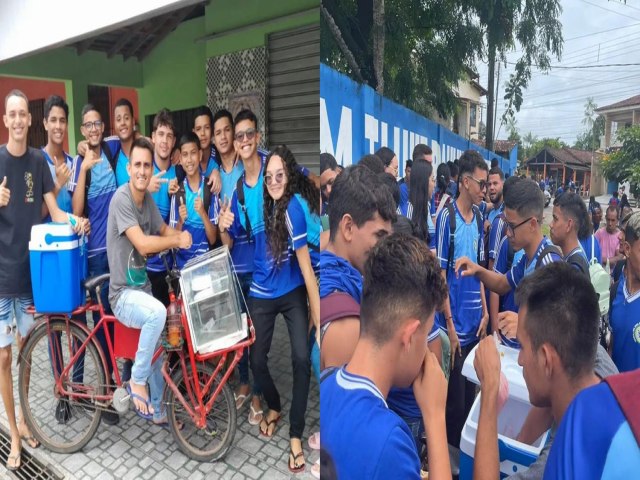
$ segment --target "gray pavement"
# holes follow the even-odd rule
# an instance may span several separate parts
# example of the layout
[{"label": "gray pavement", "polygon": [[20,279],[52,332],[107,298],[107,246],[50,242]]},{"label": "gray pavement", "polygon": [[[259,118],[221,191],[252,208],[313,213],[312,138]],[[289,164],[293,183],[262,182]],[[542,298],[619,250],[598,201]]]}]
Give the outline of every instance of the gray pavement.
[{"label": "gray pavement", "polygon": [[[93,438],[81,452],[65,455],[47,451],[42,447],[29,451],[40,461],[51,466],[66,479],[132,480],[143,479],[165,480],[180,479],[198,480],[213,478],[238,480],[247,479],[311,479],[310,468],[320,455],[308,447],[307,440],[310,435],[319,430],[319,392],[317,382],[312,374],[303,444],[307,467],[305,472],[295,475],[291,474],[287,467],[289,444],[288,435],[289,427],[288,418],[291,400],[292,372],[288,334],[283,320],[280,316],[277,320],[270,357],[270,369],[282,397],[283,417],[273,438],[268,439],[259,435],[258,427],[248,424],[249,400],[238,413],[237,430],[233,445],[224,459],[216,463],[201,463],[191,460],[180,451],[170,432],[140,418],[131,410],[121,416],[119,426],[109,426],[102,422]],[[8,430],[8,425],[4,408],[0,408],[0,423]],[[15,396],[17,402],[17,368],[14,361],[13,371]],[[7,478],[7,470],[0,464],[0,478]],[[18,357],[14,346],[14,359]]]}]

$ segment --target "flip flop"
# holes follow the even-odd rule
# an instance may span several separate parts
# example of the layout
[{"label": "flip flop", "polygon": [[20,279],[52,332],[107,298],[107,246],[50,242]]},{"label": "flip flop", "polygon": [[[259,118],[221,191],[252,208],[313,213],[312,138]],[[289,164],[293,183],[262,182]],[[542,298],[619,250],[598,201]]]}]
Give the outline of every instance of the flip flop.
[{"label": "flip flop", "polygon": [[40,443],[36,438],[31,435],[21,435],[21,439],[28,443],[26,444],[33,449],[39,448],[40,444]]},{"label": "flip flop", "polygon": [[138,408],[133,400],[136,399],[142,402],[146,405],[148,413],[152,411],[152,407],[150,401],[132,391],[129,383],[126,383],[125,386],[127,393],[130,395],[136,414],[140,417],[146,420],[153,420],[153,413],[149,413],[145,414]]},{"label": "flip flop", "polygon": [[264,413],[262,409],[257,411],[255,410],[253,405],[250,406],[250,411],[248,419],[249,424],[254,426],[260,424],[263,418]]},{"label": "flip flop", "polygon": [[314,450],[319,450],[321,445],[320,442],[320,432],[315,432],[314,434],[309,437],[308,442],[309,447]]},{"label": "flip flop", "polygon": [[237,410],[240,410],[245,403],[248,397],[249,396],[244,394],[236,395],[234,391],[234,398]]},{"label": "flip flop", "polygon": [[[9,455],[6,462],[5,467],[10,471],[14,471],[18,470],[21,466],[21,453],[17,455]],[[13,460],[13,464],[11,467],[8,463]]]},{"label": "flip flop", "polygon": [[[304,461],[304,452],[301,450],[298,454],[294,454],[292,449],[290,448],[288,463],[289,470],[293,473],[298,473],[304,471],[306,464],[303,460],[301,465],[297,465],[297,459],[302,456]],[[293,468],[291,465],[291,458],[293,458]]]},{"label": "flip flop", "polygon": [[[274,436],[277,429],[277,425],[280,420],[283,416],[281,414],[277,414],[279,415],[275,418],[269,421],[266,420],[266,417],[263,417],[262,421],[261,421],[259,426],[260,434],[265,437],[270,438]],[[269,428],[273,423],[274,427],[271,433],[271,435],[268,434],[269,430]],[[263,420],[266,424],[266,428],[264,431],[262,428],[262,422]]]}]

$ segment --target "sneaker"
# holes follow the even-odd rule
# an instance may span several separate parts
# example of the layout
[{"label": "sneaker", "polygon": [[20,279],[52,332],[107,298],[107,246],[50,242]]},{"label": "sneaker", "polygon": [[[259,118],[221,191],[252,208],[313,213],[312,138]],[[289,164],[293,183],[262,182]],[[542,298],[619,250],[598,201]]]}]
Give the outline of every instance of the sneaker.
[{"label": "sneaker", "polygon": [[67,399],[59,399],[56,406],[55,413],[55,418],[59,424],[66,424],[71,417],[71,408],[69,404]]},{"label": "sneaker", "polygon": [[119,422],[119,414],[112,408],[114,407],[108,407],[107,409],[102,411],[102,420],[108,425],[117,425]]}]

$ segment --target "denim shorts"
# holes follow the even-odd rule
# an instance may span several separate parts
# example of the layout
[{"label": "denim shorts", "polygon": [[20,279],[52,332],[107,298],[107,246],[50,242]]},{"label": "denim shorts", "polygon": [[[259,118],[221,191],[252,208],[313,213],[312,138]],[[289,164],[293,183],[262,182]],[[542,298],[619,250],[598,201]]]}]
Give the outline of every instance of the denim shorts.
[{"label": "denim shorts", "polygon": [[22,296],[24,297],[0,298],[0,349],[13,344],[15,337],[15,330],[13,326],[13,320],[15,316],[17,330],[22,337],[26,336],[34,321],[34,316],[26,312],[28,307],[33,306],[33,300],[31,296]]}]

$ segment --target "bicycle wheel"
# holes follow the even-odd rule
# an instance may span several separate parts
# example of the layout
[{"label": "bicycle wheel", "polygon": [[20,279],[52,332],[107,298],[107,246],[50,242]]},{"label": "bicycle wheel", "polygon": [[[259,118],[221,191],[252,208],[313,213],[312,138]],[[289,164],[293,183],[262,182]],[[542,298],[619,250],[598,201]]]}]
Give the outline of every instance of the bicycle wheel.
[{"label": "bicycle wheel", "polygon": [[[48,449],[55,452],[67,454],[81,450],[92,438],[100,424],[101,410],[90,400],[85,400],[62,395],[56,387],[54,369],[60,373],[88,336],[81,328],[74,325],[67,326],[65,319],[50,320],[51,335],[48,335],[46,325],[36,329],[28,340],[21,352],[19,372],[19,394],[23,415],[33,435]],[[68,390],[95,395],[104,395],[106,388],[104,367],[95,343],[89,342],[83,355],[78,357],[62,385]]]},{"label": "bicycle wheel", "polygon": [[[197,427],[171,389],[167,387],[167,416],[171,431],[182,452],[192,459],[205,462],[217,461],[227,453],[235,437],[237,413],[231,389],[226,383],[220,392],[206,418],[206,426],[201,429]],[[189,404],[191,404],[187,390],[182,368],[176,368],[172,375],[172,379],[178,390]],[[210,364],[199,362],[197,366],[197,377],[201,387],[207,383],[213,374],[214,368]],[[219,376],[210,390],[203,400],[205,404],[209,401],[214,390],[219,384]],[[188,380],[191,384],[193,380],[191,365],[187,369]],[[178,426],[180,421],[183,425],[182,430]]]}]

